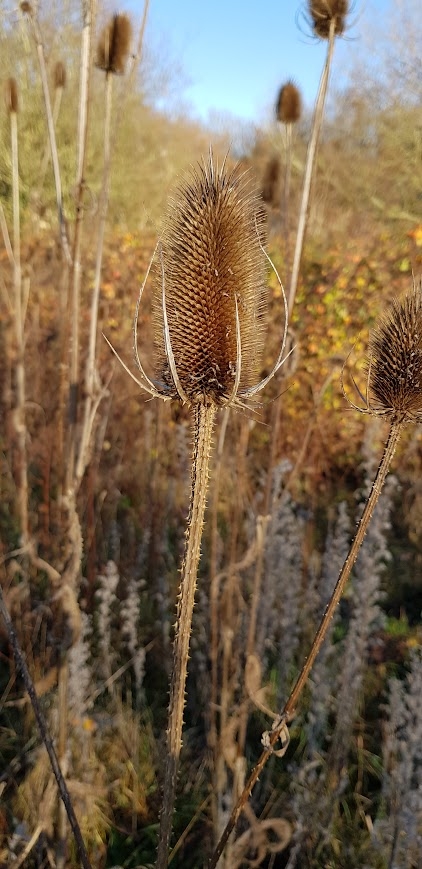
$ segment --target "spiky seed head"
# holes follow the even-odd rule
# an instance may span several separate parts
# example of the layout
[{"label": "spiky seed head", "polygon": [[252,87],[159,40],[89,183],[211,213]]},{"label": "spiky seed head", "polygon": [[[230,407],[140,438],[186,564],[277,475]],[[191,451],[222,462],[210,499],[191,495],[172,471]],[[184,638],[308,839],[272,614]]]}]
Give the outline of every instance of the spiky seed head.
[{"label": "spiky seed head", "polygon": [[130,20],[128,16],[124,14],[115,14],[110,21],[103,29],[98,40],[96,62],[96,66],[108,73],[124,75],[127,58],[129,53],[132,34],[132,29]]},{"label": "spiky seed head", "polygon": [[62,61],[57,61],[54,68],[54,85],[55,89],[63,89],[66,85],[66,67]]},{"label": "spiky seed head", "polygon": [[31,15],[33,10],[32,9],[31,3],[27,2],[27,0],[23,0],[20,5],[21,10],[23,14],[26,14]]},{"label": "spiky seed head", "polygon": [[279,89],[275,108],[276,120],[285,124],[292,124],[297,122],[301,116],[302,106],[301,93],[293,81],[288,81]]},{"label": "spiky seed head", "polygon": [[413,286],[413,290],[402,299],[393,301],[390,310],[381,318],[370,339],[368,364],[369,390],[372,410],[388,415],[400,422],[420,421],[422,417],[422,280]]},{"label": "spiky seed head", "polygon": [[309,4],[309,11],[314,33],[322,39],[328,39],[330,32],[330,26],[332,21],[334,21],[334,34],[338,36],[343,34],[346,26],[346,19],[349,9],[349,4],[348,0],[308,0]]},{"label": "spiky seed head", "polygon": [[262,186],[262,197],[264,201],[269,204],[274,204],[277,199],[277,192],[280,176],[280,161],[278,155],[274,154],[267,161],[264,172]]},{"label": "spiky seed head", "polygon": [[[157,365],[166,386],[175,387],[163,342],[162,284],[164,280],[168,328],[178,379],[189,402],[221,405],[231,400],[240,364],[239,393],[255,384],[264,342],[266,303],[266,263],[262,248],[265,218],[261,202],[246,175],[237,168],[231,171],[224,165],[220,170],[210,157],[209,161],[195,168],[181,185],[169,206],[163,230],[161,266],[156,275],[155,334]],[[239,360],[237,334],[240,327],[241,355]]]},{"label": "spiky seed head", "polygon": [[12,77],[7,80],[5,88],[5,102],[7,111],[11,114],[16,114],[18,111],[18,91],[17,84],[15,78]]}]

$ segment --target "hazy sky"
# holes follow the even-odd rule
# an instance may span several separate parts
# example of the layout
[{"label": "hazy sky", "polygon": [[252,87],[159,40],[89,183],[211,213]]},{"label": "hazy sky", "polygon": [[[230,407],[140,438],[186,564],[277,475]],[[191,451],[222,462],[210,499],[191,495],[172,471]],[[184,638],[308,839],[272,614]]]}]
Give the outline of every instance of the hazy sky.
[{"label": "hazy sky", "polygon": [[[209,111],[226,112],[257,122],[264,120],[280,86],[287,78],[292,78],[302,91],[306,103],[311,104],[317,89],[325,52],[325,45],[313,39],[303,14],[308,4],[298,0],[197,0],[150,0],[148,32],[154,43],[159,43],[163,52],[168,52],[171,58],[179,60],[189,85],[184,88],[183,97],[199,117],[206,120]],[[352,0],[350,17],[351,28],[347,38],[337,41],[333,72],[337,78],[347,66],[362,33],[370,28],[376,14],[390,5],[393,0]],[[132,0],[132,8],[139,4]]]}]

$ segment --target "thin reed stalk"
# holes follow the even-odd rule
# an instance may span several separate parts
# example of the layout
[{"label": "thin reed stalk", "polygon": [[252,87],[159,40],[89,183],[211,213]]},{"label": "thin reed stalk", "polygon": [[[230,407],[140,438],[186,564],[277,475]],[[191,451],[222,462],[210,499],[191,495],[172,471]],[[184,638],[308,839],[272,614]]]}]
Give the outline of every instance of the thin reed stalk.
[{"label": "thin reed stalk", "polygon": [[313,117],[311,135],[308,146],[299,217],[288,297],[288,304],[289,316],[292,311],[297,290],[306,230],[307,226],[312,185],[314,174],[327,92],[334,48],[336,32],[336,21],[333,17],[330,23],[326,58],[320,81]]}]

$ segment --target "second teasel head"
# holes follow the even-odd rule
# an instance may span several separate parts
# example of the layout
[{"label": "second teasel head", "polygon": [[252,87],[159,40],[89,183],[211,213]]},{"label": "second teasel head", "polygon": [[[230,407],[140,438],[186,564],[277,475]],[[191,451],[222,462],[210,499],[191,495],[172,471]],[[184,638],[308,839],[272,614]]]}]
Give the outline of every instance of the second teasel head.
[{"label": "second teasel head", "polygon": [[349,4],[348,0],[308,0],[309,8],[309,14],[311,22],[315,35],[322,39],[329,39],[331,24],[333,21],[334,36],[341,36],[344,32],[346,28],[346,20],[349,9]]},{"label": "second teasel head", "polygon": [[373,331],[370,339],[367,369],[368,379],[369,411],[390,417],[400,423],[422,421],[422,281],[417,281],[413,288],[403,299],[393,301],[392,305]]},{"label": "second teasel head", "polygon": [[266,259],[262,248],[265,218],[260,201],[246,176],[237,169],[230,171],[224,165],[218,170],[211,157],[208,162],[196,168],[180,187],[168,207],[156,269],[155,322],[156,370],[167,389],[189,404],[226,404],[253,390],[259,374],[260,358],[264,343],[267,293],[266,288]]},{"label": "second teasel head", "polygon": [[300,119],[302,108],[301,94],[294,82],[289,80],[281,87],[277,95],[275,110],[276,120],[281,123],[288,124],[294,124]]},{"label": "second teasel head", "polygon": [[120,75],[124,74],[132,36],[132,29],[130,20],[128,16],[124,14],[115,14],[101,32],[97,45],[96,66],[107,73],[111,73]]}]

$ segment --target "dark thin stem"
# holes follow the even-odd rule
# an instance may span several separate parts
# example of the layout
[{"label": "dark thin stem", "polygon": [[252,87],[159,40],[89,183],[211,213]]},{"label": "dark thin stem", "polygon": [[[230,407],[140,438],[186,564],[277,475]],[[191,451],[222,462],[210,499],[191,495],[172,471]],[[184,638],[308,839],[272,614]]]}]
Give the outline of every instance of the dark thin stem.
[{"label": "dark thin stem", "polygon": [[47,723],[40,706],[33,682],[31,677],[11,619],[5,603],[2,590],[0,585],[0,611],[3,617],[16,662],[17,666],[21,671],[26,690],[30,699],[43,743],[44,743],[63,803],[66,811],[79,853],[79,856],[83,869],[92,869],[85,847],[79,825],[74,811],[69,792],[60,767],[52,739],[49,732]]},{"label": "dark thin stem", "polygon": [[268,745],[262,753],[248,780],[240,797],[232,812],[224,831],[208,865],[208,869],[215,869],[231,833],[238,820],[254,786],[268,759],[272,755],[274,746],[280,738],[288,723],[293,716],[315,660],[325,637],[336,607],[339,602],[363,541],[370,520],[384,484],[401,432],[403,422],[393,420],[380,464],[370,493],[357,528],[356,533],[339,576],[333,593],[314,638],[310,652],[282,712],[270,733]]}]

